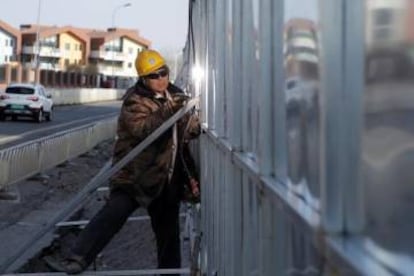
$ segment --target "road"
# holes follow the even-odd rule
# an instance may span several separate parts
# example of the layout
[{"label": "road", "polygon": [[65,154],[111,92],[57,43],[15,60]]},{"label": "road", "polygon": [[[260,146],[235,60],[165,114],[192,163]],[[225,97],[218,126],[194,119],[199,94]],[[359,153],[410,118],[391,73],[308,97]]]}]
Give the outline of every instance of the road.
[{"label": "road", "polygon": [[35,122],[29,118],[21,118],[17,121],[11,121],[10,119],[6,121],[0,122],[0,149],[24,142],[25,141],[35,139],[61,131],[76,127],[96,121],[116,116],[118,115],[120,109],[121,103],[120,101],[96,103],[85,105],[55,106],[52,121],[39,123]]}]

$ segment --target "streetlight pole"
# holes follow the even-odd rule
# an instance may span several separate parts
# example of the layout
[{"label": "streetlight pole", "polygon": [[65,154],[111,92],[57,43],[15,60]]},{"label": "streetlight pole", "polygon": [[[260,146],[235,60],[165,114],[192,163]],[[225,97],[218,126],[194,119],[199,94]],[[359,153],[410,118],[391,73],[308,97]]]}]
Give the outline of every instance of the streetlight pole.
[{"label": "streetlight pole", "polygon": [[39,60],[40,58],[40,45],[39,41],[40,25],[40,18],[41,10],[42,0],[38,0],[37,22],[36,31],[36,39],[34,51],[34,66],[33,66],[35,69],[35,82],[38,83],[40,82],[40,74],[39,70],[40,64]]},{"label": "streetlight pole", "polygon": [[[129,7],[133,4],[129,3],[127,3],[117,6],[113,9],[111,25],[114,33],[115,30],[115,18],[116,14],[120,9]],[[113,36],[111,42],[112,45],[111,49],[112,53],[112,73],[113,83],[115,87],[115,75],[114,71],[115,63],[115,57],[114,42],[114,38]]]}]

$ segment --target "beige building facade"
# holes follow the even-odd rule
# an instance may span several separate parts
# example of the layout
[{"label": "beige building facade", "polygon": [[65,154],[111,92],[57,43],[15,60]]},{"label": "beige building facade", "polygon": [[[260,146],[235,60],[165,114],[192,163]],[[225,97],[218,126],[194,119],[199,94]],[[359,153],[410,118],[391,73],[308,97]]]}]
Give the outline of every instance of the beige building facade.
[{"label": "beige building facade", "polygon": [[83,71],[88,70],[105,76],[120,77],[136,77],[134,62],[137,53],[143,49],[150,47],[151,43],[150,41],[140,36],[137,30],[112,28],[107,30],[96,30],[67,26],[61,27],[55,26],[33,25],[29,24],[20,26],[20,29],[14,29],[5,22],[0,21],[0,44],[4,39],[9,47],[0,47],[4,53],[0,52],[0,66],[2,62],[6,64],[16,60],[21,64],[23,68],[38,68],[42,70],[65,71]]}]

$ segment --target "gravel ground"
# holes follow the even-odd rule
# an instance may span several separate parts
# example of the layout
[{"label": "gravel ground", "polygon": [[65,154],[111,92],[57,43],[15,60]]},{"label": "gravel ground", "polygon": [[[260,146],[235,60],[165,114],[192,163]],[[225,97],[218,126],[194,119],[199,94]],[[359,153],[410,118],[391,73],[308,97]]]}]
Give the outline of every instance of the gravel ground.
[{"label": "gravel ground", "polygon": [[[99,145],[89,152],[58,167],[54,168],[42,175],[19,183],[12,188],[19,192],[19,199],[14,202],[0,201],[0,237],[2,244],[0,251],[0,263],[2,264],[17,252],[39,230],[85,185],[96,175],[106,162],[111,158],[112,142],[104,142]],[[156,268],[156,257],[155,240],[149,220],[127,222],[122,229],[106,247],[89,269],[104,270],[147,269]],[[11,266],[11,271],[24,272],[45,272],[50,271],[41,258],[45,255],[65,256],[69,247],[73,242],[80,230],[77,226],[55,228],[55,233],[49,233],[38,242]],[[98,211],[105,201],[108,192],[97,192],[89,197],[83,207],[72,216],[71,220],[89,219]],[[188,242],[183,241],[182,267],[189,267],[189,247]],[[145,209],[138,209],[132,216],[147,216]]]}]

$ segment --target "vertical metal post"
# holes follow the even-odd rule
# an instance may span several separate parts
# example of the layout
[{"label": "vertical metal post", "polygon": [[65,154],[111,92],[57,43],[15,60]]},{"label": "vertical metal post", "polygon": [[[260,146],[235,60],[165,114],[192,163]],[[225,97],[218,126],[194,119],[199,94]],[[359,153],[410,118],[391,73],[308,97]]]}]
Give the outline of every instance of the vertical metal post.
[{"label": "vertical metal post", "polygon": [[224,123],[225,119],[224,108],[225,88],[224,84],[225,80],[225,72],[224,67],[225,57],[224,52],[225,54],[225,31],[223,31],[225,28],[225,1],[220,0],[216,0],[215,3],[215,36],[215,73],[216,71],[215,78],[216,82],[215,87],[215,104],[216,108],[215,121],[215,126],[217,133],[219,137],[224,137]]},{"label": "vertical metal post", "polygon": [[216,81],[216,73],[217,67],[215,57],[215,53],[216,49],[215,44],[215,15],[217,11],[215,9],[215,1],[207,1],[208,10],[207,15],[207,21],[208,31],[207,44],[208,46],[207,51],[207,55],[208,71],[205,73],[208,77],[208,86],[207,97],[208,111],[207,118],[208,128],[211,130],[215,130],[215,118],[216,114],[215,97],[217,92]]},{"label": "vertical metal post", "polygon": [[[233,73],[231,81],[233,85],[232,89],[230,92],[230,96],[232,103],[230,126],[230,142],[234,149],[237,151],[241,150],[241,140],[242,134],[241,117],[242,113],[241,102],[241,85],[240,74]],[[233,30],[232,39],[233,55],[232,72],[240,72],[241,64],[241,52],[242,44],[237,42],[241,41],[241,26],[242,22],[241,11],[241,1],[233,0],[233,4],[232,23]]]},{"label": "vertical metal post", "polygon": [[259,116],[259,156],[258,161],[261,174],[267,176],[273,172],[274,165],[273,154],[273,146],[274,140],[272,136],[273,130],[272,118],[273,110],[275,106],[273,98],[274,90],[273,92],[272,81],[274,74],[272,64],[273,57],[272,52],[272,47],[277,40],[272,35],[272,16],[271,11],[272,0],[264,0],[260,2],[259,13],[260,20],[259,25],[260,35],[259,33],[260,53],[260,73],[259,71],[260,81],[258,92],[259,96],[260,115]]},{"label": "vertical metal post", "polygon": [[224,218],[225,226],[223,230],[224,232],[224,259],[223,275],[234,275],[234,268],[235,264],[233,261],[233,251],[234,245],[233,241],[236,230],[232,221],[234,215],[234,211],[232,207],[233,197],[234,195],[232,191],[234,188],[234,175],[230,155],[229,153],[223,153],[224,157],[224,164],[223,166],[225,175],[224,180],[223,186],[224,191],[223,192],[224,196],[223,201],[224,207],[223,205]]},{"label": "vertical metal post", "polygon": [[[344,156],[343,141],[345,135],[341,121],[341,117],[343,112],[343,85],[344,81],[343,60],[344,47],[343,36],[344,8],[344,0],[320,0],[321,8],[321,28],[322,34],[321,38],[323,53],[322,63],[321,88],[323,105],[321,122],[322,138],[322,165],[321,180],[322,224],[325,231],[333,233],[338,233],[343,230],[344,216],[344,186],[343,164]],[[332,22],[338,22],[338,24],[332,24]]]},{"label": "vertical metal post", "polygon": [[346,155],[344,159],[346,163],[344,170],[343,178],[345,190],[345,226],[348,233],[360,233],[363,231],[365,222],[364,197],[364,188],[360,175],[361,164],[360,160],[362,129],[363,125],[362,121],[363,117],[362,105],[363,101],[364,81],[364,47],[365,43],[364,38],[365,25],[364,18],[365,12],[364,1],[350,0],[344,2],[345,6],[345,36],[344,57],[345,76],[344,85],[345,107],[346,111],[343,119],[347,133],[352,133],[352,135],[347,135],[346,142]]},{"label": "vertical metal post", "polygon": [[234,226],[233,245],[233,250],[232,252],[233,256],[232,261],[234,265],[234,275],[242,275],[242,265],[240,265],[240,261],[242,260],[243,256],[242,248],[243,234],[241,230],[243,226],[243,194],[242,190],[243,186],[242,181],[242,172],[240,169],[233,165],[232,174],[233,174],[232,191],[232,198],[233,196],[232,205],[232,213],[233,215],[232,222]]},{"label": "vertical metal post", "polygon": [[241,82],[240,99],[241,97],[241,114],[242,146],[242,150],[249,153],[252,149],[251,129],[251,119],[252,113],[250,108],[251,104],[250,100],[252,76],[252,42],[253,28],[252,7],[251,0],[242,0],[242,5],[241,14],[242,20],[241,24],[242,28],[241,33],[241,66],[239,70],[241,78],[235,81]]},{"label": "vertical metal post", "polygon": [[215,202],[214,206],[215,212],[215,218],[214,222],[215,232],[215,264],[214,268],[218,275],[222,274],[220,269],[222,260],[221,255],[222,255],[221,232],[222,221],[221,220],[221,196],[220,194],[222,190],[221,174],[222,174],[221,159],[218,148],[216,144],[214,144],[214,155],[215,179],[215,189],[214,194]]},{"label": "vertical metal post", "polygon": [[273,132],[273,151],[276,175],[278,179],[287,179],[287,146],[286,121],[285,96],[284,73],[283,39],[284,25],[284,0],[274,0],[270,2],[271,18],[271,33],[270,37],[273,38],[270,44],[272,48],[272,57],[271,61],[272,71],[272,80],[271,89],[273,92],[273,104],[272,108],[273,112],[273,122],[272,126]]},{"label": "vertical metal post", "polygon": [[207,136],[203,135],[200,138],[200,143],[203,147],[200,147],[200,167],[202,168],[201,175],[201,182],[203,186],[201,194],[201,229],[203,229],[203,234],[201,242],[202,245],[200,254],[201,258],[200,262],[201,268],[201,273],[206,273],[208,265],[208,243],[209,239],[208,226],[208,221],[209,217],[208,211],[209,189],[210,185],[208,185],[209,181],[208,176],[208,155]]},{"label": "vertical metal post", "polygon": [[241,217],[242,221],[241,228],[242,232],[242,236],[241,247],[242,255],[241,262],[242,260],[241,268],[242,266],[242,271],[241,275],[250,275],[250,266],[252,258],[252,253],[251,234],[252,228],[251,230],[249,211],[249,179],[246,173],[242,172],[241,186],[242,192],[242,198],[241,196],[242,204],[242,213]]},{"label": "vertical metal post", "polygon": [[201,3],[203,4],[201,14],[203,30],[203,36],[202,47],[203,51],[202,60],[202,65],[204,69],[204,76],[203,83],[204,83],[203,87],[202,100],[203,104],[201,105],[203,109],[202,112],[202,122],[208,124],[208,111],[209,113],[208,104],[208,95],[210,87],[209,84],[209,77],[208,70],[210,70],[210,65],[208,59],[208,40],[209,36],[208,19],[208,2],[206,1]]},{"label": "vertical metal post", "polygon": [[278,271],[278,256],[277,252],[278,248],[278,244],[276,242],[276,236],[283,234],[276,231],[277,218],[274,205],[270,198],[266,195],[263,195],[261,199],[262,203],[260,204],[259,209],[260,242],[260,246],[259,250],[260,254],[259,263],[259,274],[264,276],[279,275],[284,275],[281,273],[276,273]]},{"label": "vertical metal post", "polygon": [[226,112],[225,116],[227,124],[225,130],[224,136],[229,139],[232,135],[231,131],[232,127],[231,125],[233,122],[232,118],[233,106],[233,97],[234,84],[233,80],[234,72],[232,67],[233,61],[233,43],[234,45],[233,36],[233,28],[234,30],[233,21],[233,0],[225,1],[225,15],[224,36],[225,58],[225,63],[224,61],[225,69],[225,87],[226,95],[224,104],[226,108]]}]

